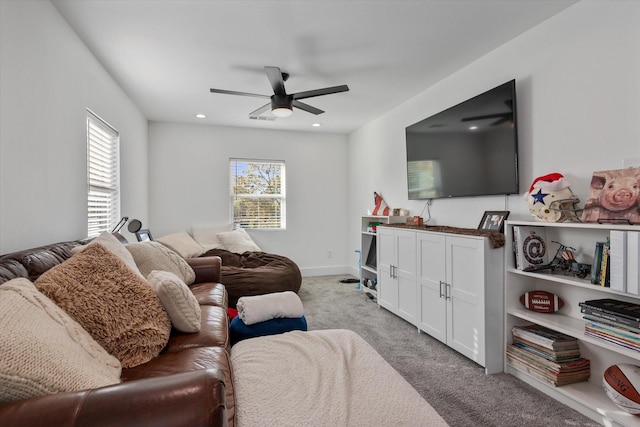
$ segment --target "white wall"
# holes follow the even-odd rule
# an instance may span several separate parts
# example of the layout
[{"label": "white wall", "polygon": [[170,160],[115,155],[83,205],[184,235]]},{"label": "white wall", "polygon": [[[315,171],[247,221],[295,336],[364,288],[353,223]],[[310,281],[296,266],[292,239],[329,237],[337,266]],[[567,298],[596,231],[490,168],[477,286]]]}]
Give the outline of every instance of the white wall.
[{"label": "white wall", "polygon": [[119,130],[121,139],[122,213],[147,220],[147,121],[136,107],[112,79],[48,1],[3,1],[0,6],[0,254],[59,241],[87,237],[86,132],[86,109],[89,108]]},{"label": "white wall", "polygon": [[[349,138],[349,180],[350,246],[357,245],[359,240],[360,216],[373,207],[372,191],[379,191],[391,207],[410,208],[412,215],[420,215],[426,203],[408,200],[406,184],[405,127],[509,80],[516,78],[519,129],[520,191],[523,195],[535,177],[552,172],[561,172],[570,182],[574,193],[585,202],[592,171],[622,168],[623,159],[640,156],[640,1],[583,1],[520,36],[454,74],[375,121],[354,132]],[[512,218],[531,219],[525,199],[521,195],[434,200],[431,210],[431,224],[476,228],[485,210],[510,210]]]},{"label": "white wall", "polygon": [[286,231],[247,230],[262,250],[288,256],[298,264],[305,275],[343,273],[346,268],[347,253],[355,248],[347,248],[346,206],[348,202],[347,187],[347,137],[343,135],[319,134],[311,132],[289,132],[200,125],[152,122],[149,127],[150,173],[150,229],[154,237],[181,231],[191,232],[191,226],[210,226],[230,224],[229,173],[229,158],[247,158],[286,161],[287,222]]}]

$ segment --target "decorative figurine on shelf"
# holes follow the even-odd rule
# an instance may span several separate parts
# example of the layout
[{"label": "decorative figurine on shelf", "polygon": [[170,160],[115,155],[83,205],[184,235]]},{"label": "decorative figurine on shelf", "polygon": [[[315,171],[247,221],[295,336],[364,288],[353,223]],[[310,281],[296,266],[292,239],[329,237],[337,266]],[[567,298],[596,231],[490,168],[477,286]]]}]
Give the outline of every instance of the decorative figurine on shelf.
[{"label": "decorative figurine on shelf", "polygon": [[375,215],[388,216],[390,210],[388,206],[385,202],[381,195],[376,192],[374,192],[374,200],[375,206],[372,212],[372,215]]},{"label": "decorative figurine on shelf", "polygon": [[569,247],[557,241],[552,241],[552,243],[557,243],[559,247],[552,261],[548,264],[525,268],[524,271],[534,271],[549,270],[554,271],[558,269],[566,274],[571,274],[583,279],[589,275],[591,271],[591,265],[577,262],[574,255],[575,248]]},{"label": "decorative figurine on shelf", "polygon": [[561,173],[551,173],[550,174],[538,177],[532,183],[529,190],[525,195],[528,201],[530,211],[533,216],[546,222],[580,222],[579,213],[583,211],[576,206],[580,199],[572,193],[568,182]]}]

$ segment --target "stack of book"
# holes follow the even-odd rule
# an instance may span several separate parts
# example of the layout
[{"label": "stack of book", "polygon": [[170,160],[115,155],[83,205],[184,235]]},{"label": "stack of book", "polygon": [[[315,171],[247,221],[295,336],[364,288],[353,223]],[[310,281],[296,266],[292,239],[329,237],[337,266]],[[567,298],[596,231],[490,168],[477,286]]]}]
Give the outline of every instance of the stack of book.
[{"label": "stack of book", "polygon": [[517,326],[512,329],[513,339],[513,344],[507,346],[507,359],[512,365],[538,379],[555,387],[578,382],[587,381],[590,375],[590,360],[580,357],[580,351],[577,339],[538,325]]},{"label": "stack of book", "polygon": [[585,324],[585,334],[589,336],[615,344],[636,351],[640,351],[640,305],[612,299],[600,299],[598,300],[591,300],[579,303],[584,319],[588,321]]}]

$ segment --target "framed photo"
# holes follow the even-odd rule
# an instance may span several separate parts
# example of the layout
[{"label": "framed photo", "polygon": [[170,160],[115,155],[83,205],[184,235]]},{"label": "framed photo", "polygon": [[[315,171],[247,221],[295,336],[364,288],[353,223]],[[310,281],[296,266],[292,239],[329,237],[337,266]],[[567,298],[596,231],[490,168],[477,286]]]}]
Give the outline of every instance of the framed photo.
[{"label": "framed photo", "polygon": [[485,211],[481,221],[478,227],[478,230],[484,230],[500,232],[502,233],[504,229],[504,222],[507,218],[509,214],[509,211]]},{"label": "framed photo", "polygon": [[152,241],[153,239],[149,229],[140,229],[139,231],[135,232],[136,237],[139,242],[148,241]]},{"label": "framed photo", "polygon": [[589,196],[582,213],[582,222],[640,224],[640,168],[628,168],[624,169],[599,171],[594,172],[591,180]]}]

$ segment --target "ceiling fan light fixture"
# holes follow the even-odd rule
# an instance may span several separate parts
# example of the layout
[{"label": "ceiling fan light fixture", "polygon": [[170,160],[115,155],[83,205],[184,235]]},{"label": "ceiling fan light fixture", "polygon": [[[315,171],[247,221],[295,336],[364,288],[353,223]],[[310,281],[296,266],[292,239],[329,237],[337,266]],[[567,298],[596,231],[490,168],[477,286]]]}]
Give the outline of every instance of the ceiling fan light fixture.
[{"label": "ceiling fan light fixture", "polygon": [[278,117],[288,117],[292,115],[292,109],[287,107],[279,107],[272,109],[272,114]]}]

